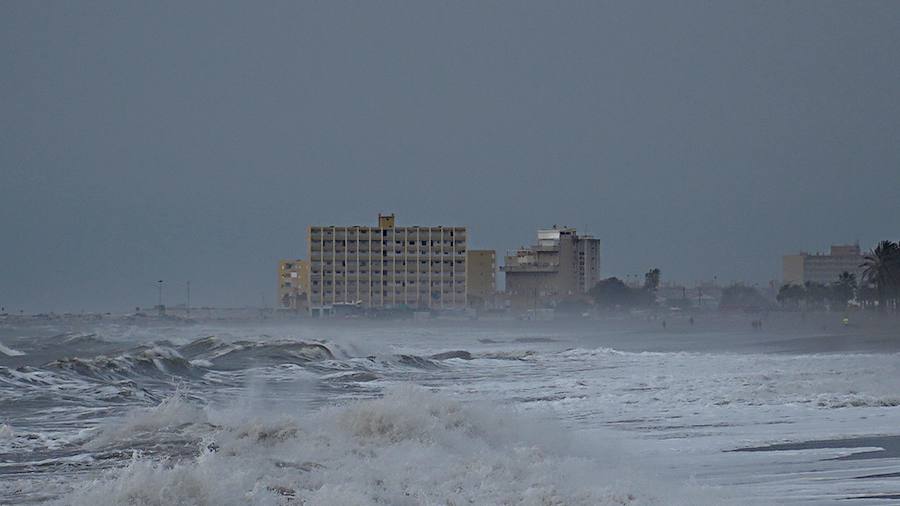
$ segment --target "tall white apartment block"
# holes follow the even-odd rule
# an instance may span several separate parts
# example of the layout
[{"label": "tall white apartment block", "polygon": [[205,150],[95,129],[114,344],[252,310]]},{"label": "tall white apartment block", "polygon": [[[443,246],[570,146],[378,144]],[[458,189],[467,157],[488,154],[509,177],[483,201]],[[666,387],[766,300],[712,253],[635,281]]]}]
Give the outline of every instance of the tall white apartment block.
[{"label": "tall white apartment block", "polygon": [[378,226],[312,226],[308,227],[309,289],[309,307],[312,312],[323,311],[339,305],[355,305],[368,308],[462,309],[466,307],[466,269],[467,233],[465,227],[443,226],[423,226],[397,227],[392,215],[379,215]]}]

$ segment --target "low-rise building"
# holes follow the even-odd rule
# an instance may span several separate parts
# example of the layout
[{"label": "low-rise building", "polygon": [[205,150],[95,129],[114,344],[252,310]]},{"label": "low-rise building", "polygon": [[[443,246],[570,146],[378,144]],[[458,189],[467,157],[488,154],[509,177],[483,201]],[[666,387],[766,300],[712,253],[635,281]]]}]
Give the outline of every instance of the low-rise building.
[{"label": "low-rise building", "polygon": [[829,254],[819,253],[811,254],[804,252],[783,256],[783,283],[803,284],[807,282],[813,282],[828,284],[835,282],[844,271],[855,275],[859,281],[862,270],[860,266],[863,260],[859,245],[832,245]]},{"label": "low-rise building", "polygon": [[502,269],[506,277],[506,290],[512,304],[521,307],[536,307],[555,304],[563,299],[586,294],[600,279],[600,241],[588,235],[579,236],[574,228],[555,226],[549,229],[542,229],[537,231],[537,244],[522,248],[506,256]]},{"label": "low-rise building", "polygon": [[301,310],[305,310],[307,305],[307,296],[309,284],[309,264],[304,260],[297,259],[293,260],[281,260],[279,263],[279,276],[278,299],[277,307],[282,309]]},{"label": "low-rise building", "polygon": [[468,250],[467,254],[466,269],[466,280],[467,304],[471,307],[479,309],[487,309],[495,307],[496,289],[496,277],[497,267],[495,250]]}]

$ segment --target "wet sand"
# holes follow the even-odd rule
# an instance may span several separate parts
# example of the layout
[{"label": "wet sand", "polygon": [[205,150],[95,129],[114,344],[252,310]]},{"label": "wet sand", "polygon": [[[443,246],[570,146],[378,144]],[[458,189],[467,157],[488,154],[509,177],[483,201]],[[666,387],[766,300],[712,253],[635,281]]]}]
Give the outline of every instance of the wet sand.
[{"label": "wet sand", "polygon": [[[872,436],[826,440],[814,440],[736,449],[732,451],[739,452],[786,451],[795,450],[828,449],[881,448],[878,450],[866,451],[835,458],[829,460],[851,460],[893,458],[900,458],[900,435],[887,435],[883,436]],[[859,476],[858,479],[886,477],[900,477],[900,472],[877,475]]]}]

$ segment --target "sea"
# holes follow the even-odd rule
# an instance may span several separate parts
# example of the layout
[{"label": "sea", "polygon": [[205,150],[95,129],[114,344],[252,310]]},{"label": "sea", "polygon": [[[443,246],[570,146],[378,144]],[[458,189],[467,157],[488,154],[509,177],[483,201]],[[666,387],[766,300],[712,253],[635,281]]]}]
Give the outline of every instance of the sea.
[{"label": "sea", "polygon": [[131,317],[12,319],[0,322],[0,504],[105,505],[636,505],[812,504],[852,506],[900,504],[900,326],[894,321],[875,330],[829,315],[811,319],[715,315],[676,317],[637,316],[545,321],[485,320],[380,321],[358,320],[192,320]]}]

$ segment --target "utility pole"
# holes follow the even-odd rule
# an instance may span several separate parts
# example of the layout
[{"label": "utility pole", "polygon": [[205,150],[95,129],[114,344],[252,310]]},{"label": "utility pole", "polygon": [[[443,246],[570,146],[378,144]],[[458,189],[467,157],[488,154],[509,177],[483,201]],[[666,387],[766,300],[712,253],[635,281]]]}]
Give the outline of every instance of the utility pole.
[{"label": "utility pole", "polygon": [[163,280],[157,280],[158,292],[158,302],[157,309],[159,316],[165,316],[165,309],[163,303],[162,290],[163,292]]}]

